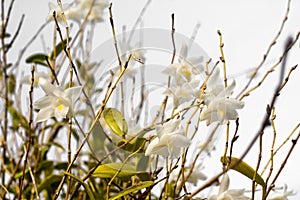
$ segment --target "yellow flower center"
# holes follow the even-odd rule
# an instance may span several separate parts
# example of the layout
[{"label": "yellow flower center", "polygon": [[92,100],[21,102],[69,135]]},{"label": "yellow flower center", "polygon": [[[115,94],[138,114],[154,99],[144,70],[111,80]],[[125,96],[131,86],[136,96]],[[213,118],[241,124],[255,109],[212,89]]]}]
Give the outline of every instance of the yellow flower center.
[{"label": "yellow flower center", "polygon": [[58,104],[57,108],[56,106],[57,110],[61,111],[64,107],[63,100],[58,98],[56,101]]},{"label": "yellow flower center", "polygon": [[60,112],[64,107],[64,106],[65,105],[61,104],[57,106],[57,108]]}]

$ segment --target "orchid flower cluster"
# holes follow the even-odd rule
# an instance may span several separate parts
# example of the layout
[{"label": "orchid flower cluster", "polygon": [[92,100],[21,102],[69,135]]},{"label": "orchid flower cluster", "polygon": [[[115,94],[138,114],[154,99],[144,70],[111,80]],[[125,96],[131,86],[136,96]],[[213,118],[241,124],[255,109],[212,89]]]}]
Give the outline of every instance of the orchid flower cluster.
[{"label": "orchid flower cluster", "polygon": [[62,16],[62,12],[63,12],[67,20],[71,20],[80,24],[85,18],[88,14],[88,18],[87,18],[89,22],[99,22],[103,21],[103,15],[104,9],[108,6],[108,2],[105,0],[97,0],[93,1],[85,0],[78,0],[70,4],[64,4],[61,6],[56,6],[52,3],[49,3],[50,12],[47,18],[48,21],[53,20],[53,14],[54,10],[56,12],[56,16],[58,19],[60,23],[65,24],[65,22]]},{"label": "orchid flower cluster", "polygon": [[[151,49],[143,48],[143,36],[138,42],[132,38],[132,32],[122,32],[122,39],[116,35],[111,8],[106,0],[75,0],[71,3],[63,4],[59,0],[57,5],[49,4],[48,24],[55,22],[55,30],[60,34],[54,34],[53,39],[57,44],[49,44],[48,50],[54,48],[51,52],[30,54],[25,61],[31,67],[31,74],[18,79],[20,93],[17,94],[15,75],[7,71],[8,67],[0,74],[6,88],[4,116],[0,115],[1,129],[6,134],[0,142],[1,147],[9,147],[2,152],[0,198],[39,199],[132,199],[169,199],[246,200],[258,197],[265,200],[286,200],[295,195],[295,191],[287,189],[287,184],[275,184],[276,178],[272,170],[277,168],[275,160],[277,152],[286,144],[287,139],[277,149],[274,102],[284,88],[292,71],[280,86],[267,110],[267,116],[262,129],[254,142],[260,137],[261,144],[266,126],[272,125],[274,136],[270,158],[261,172],[260,159],[257,165],[247,163],[245,157],[236,157],[240,150],[234,147],[238,139],[244,136],[239,130],[239,119],[247,104],[244,97],[258,88],[263,81],[251,90],[244,90],[241,94],[236,95],[240,81],[236,79],[226,77],[226,65],[215,64],[205,53],[200,51],[194,56],[187,38],[181,45],[181,50],[178,56],[174,45],[171,62],[162,64],[159,71],[146,68],[151,61]],[[95,52],[97,60],[92,60],[93,32],[95,26],[106,19],[104,10],[109,8],[111,27],[113,31],[112,50],[100,45],[100,52]],[[249,181],[249,185],[234,186],[233,173]],[[74,37],[66,25],[68,21],[78,23],[78,34]],[[114,58],[108,61],[101,60],[104,53]],[[168,32],[168,39],[176,40],[176,37]],[[295,139],[287,158],[299,139]],[[264,76],[264,80],[278,64]],[[260,145],[260,156],[265,147]],[[141,24],[142,16],[135,24]],[[269,168],[269,175],[263,174]],[[73,37],[72,44],[68,42]],[[254,81],[254,75],[249,81]],[[17,133],[10,136],[10,132]]]}]

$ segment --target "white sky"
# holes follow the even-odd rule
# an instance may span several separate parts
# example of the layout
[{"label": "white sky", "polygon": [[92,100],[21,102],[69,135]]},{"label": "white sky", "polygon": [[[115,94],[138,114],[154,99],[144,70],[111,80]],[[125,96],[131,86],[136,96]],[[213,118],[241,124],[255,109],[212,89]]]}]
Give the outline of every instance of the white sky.
[{"label": "white sky", "polygon": [[[175,12],[175,25],[176,31],[189,37],[197,23],[202,24],[196,41],[215,62],[219,57],[219,38],[216,30],[221,30],[225,45],[224,49],[229,74],[234,74],[255,67],[259,64],[271,41],[279,29],[286,10],[287,1],[279,0],[254,0],[250,1],[232,0],[223,1],[219,0],[204,1],[200,0],[188,0],[184,1],[176,0],[153,0],[144,17],[144,26],[150,28],[158,28],[169,29],[171,25],[171,14]],[[241,120],[240,131],[241,136],[238,142],[240,153],[259,128],[260,121],[263,117],[266,105],[269,101],[278,77],[278,70],[276,70],[259,89],[245,99],[246,106],[240,113]],[[278,100],[276,107],[277,118],[276,119],[278,135],[277,147],[283,139],[300,121],[300,97],[298,88],[300,71],[296,69]],[[16,0],[12,23],[9,28],[12,32],[16,29],[16,25],[21,14],[25,13],[25,22],[20,36],[17,40],[17,47],[23,46],[36,31],[39,26],[44,22],[48,12],[48,1],[32,0]],[[127,25],[130,30],[146,1],[142,0],[114,0],[113,5],[114,18],[117,32],[120,33],[123,25]],[[260,76],[271,66],[276,62],[281,54],[285,38],[290,35],[295,36],[300,29],[300,1],[292,0],[289,19],[283,32],[267,60],[268,65],[264,66]],[[290,189],[298,190],[298,195],[288,199],[300,199],[300,174],[298,166],[300,162],[300,146],[297,145],[277,183],[279,187],[287,183]],[[111,37],[111,30],[108,21],[101,25],[100,31],[95,40],[95,47]],[[300,62],[299,41],[290,55],[287,67],[289,68]],[[251,151],[249,156],[245,157],[247,162],[256,166],[257,152]],[[26,53],[42,50],[39,39]],[[246,180],[233,181],[233,187],[243,187]],[[271,140],[272,134],[271,129],[267,128],[264,141]],[[244,85],[245,81],[243,77],[236,78],[238,87]],[[49,46],[52,40],[48,42],[48,37],[46,32],[42,35]],[[282,157],[277,157],[277,168],[281,163]],[[223,148],[223,138],[217,143]],[[263,152],[263,156],[269,156],[269,152]],[[11,54],[9,58],[14,59],[15,55]],[[30,65],[23,68],[29,70]],[[260,77],[253,82],[257,83]],[[52,27],[47,29],[52,32]]]}]

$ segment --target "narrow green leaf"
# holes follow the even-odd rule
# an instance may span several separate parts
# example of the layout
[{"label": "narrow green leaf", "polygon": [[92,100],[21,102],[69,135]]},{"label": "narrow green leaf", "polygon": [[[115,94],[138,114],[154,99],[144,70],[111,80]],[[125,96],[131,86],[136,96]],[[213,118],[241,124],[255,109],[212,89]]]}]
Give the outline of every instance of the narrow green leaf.
[{"label": "narrow green leaf", "polygon": [[137,162],[137,170],[146,170],[148,166],[149,162],[149,156],[145,156],[145,154],[139,154],[139,156]]},{"label": "narrow green leaf", "polygon": [[[23,171],[19,171],[21,172],[17,172],[14,176],[15,179],[19,179],[20,178],[23,176]],[[29,173],[29,169],[26,169],[25,171],[25,175],[27,175]]]},{"label": "narrow green leaf", "polygon": [[90,189],[89,185],[84,182],[79,178],[72,174],[67,172],[65,172],[65,174],[71,177],[82,184],[85,189],[85,191],[86,191],[88,195],[91,200],[95,200],[95,198],[93,194],[91,189]]},{"label": "narrow green leaf", "polygon": [[16,82],[15,77],[14,75],[9,75],[8,85],[8,89],[9,93],[13,94],[15,91]]},{"label": "narrow green leaf", "polygon": [[126,165],[128,164],[123,165],[122,163],[107,163],[109,164],[105,164],[98,166],[93,175],[97,177],[104,178],[112,178],[120,169],[120,171],[117,177],[124,178],[126,178],[134,175],[137,173],[135,169],[132,165]]},{"label": "narrow green leaf", "polygon": [[142,180],[148,180],[150,179],[150,175],[146,172],[143,172],[137,171],[133,165],[126,164],[124,165],[121,163],[107,163],[109,164],[104,164],[97,167],[93,174],[94,177],[105,178],[111,178],[115,176],[115,174],[117,174],[116,178],[117,177],[124,180],[129,180],[131,176],[137,175]]},{"label": "narrow green leaf", "polygon": [[29,64],[30,63],[34,63],[39,64],[44,66],[48,66],[45,60],[45,59],[47,56],[46,54],[40,53],[36,53],[38,54],[34,54],[28,57],[25,61],[25,62]]},{"label": "narrow green leaf", "polygon": [[[61,53],[63,49],[66,45],[67,41],[67,39],[64,39],[64,40],[56,45],[55,50],[56,57]],[[50,56],[50,59],[53,60],[54,58],[54,51],[53,51]],[[73,38],[69,37],[69,41],[71,41],[71,39]]]},{"label": "narrow green leaf", "polygon": [[150,187],[150,186],[154,185],[154,182],[152,181],[144,181],[146,182],[141,182],[137,184],[127,188],[119,193],[115,196],[110,198],[109,200],[113,200],[120,199],[122,197],[131,193],[134,193],[144,188]]},{"label": "narrow green leaf", "polygon": [[38,192],[40,192],[44,190],[45,189],[54,187],[53,186],[53,184],[59,184],[59,183],[61,180],[63,175],[58,175],[55,174],[51,175],[45,178],[38,186]]},{"label": "narrow green leaf", "polygon": [[105,108],[103,112],[103,117],[107,125],[110,129],[112,132],[121,137],[124,135],[126,135],[128,130],[128,126],[126,121],[122,113],[117,110],[118,109],[112,108]]},{"label": "narrow green leaf", "polygon": [[99,154],[103,153],[104,147],[105,146],[104,142],[106,137],[105,136],[104,131],[101,126],[99,122],[96,122],[95,126],[93,127],[91,140],[90,142],[92,146],[95,153],[95,154]]},{"label": "narrow green leaf", "polygon": [[17,130],[20,126],[26,129],[26,130],[30,130],[29,129],[28,123],[26,118],[11,105],[8,106],[8,111],[10,112],[12,119],[12,128],[15,130]]},{"label": "narrow green leaf", "polygon": [[[253,179],[255,175],[255,182],[262,186],[263,190],[263,193],[265,190],[267,185],[266,184],[263,178],[257,173],[255,174],[255,170],[249,165],[245,162],[244,161],[240,161],[239,164],[238,164],[231,169],[233,169],[238,172],[242,174],[252,180],[254,180]],[[239,159],[235,157],[231,157],[231,161],[230,166],[233,166]],[[229,161],[229,156],[227,156],[225,160],[223,156],[221,158],[221,162],[227,164]]]},{"label": "narrow green leaf", "polygon": [[[137,138],[133,141],[131,142],[127,142],[127,140],[123,139],[119,140],[117,144],[117,146],[122,146],[122,147],[122,149],[130,152],[134,152],[138,150],[139,149],[140,149],[138,153],[140,153],[144,151],[143,148],[145,144],[146,140],[145,138],[139,138],[141,137]],[[126,142],[126,145],[123,144],[125,144]],[[121,145],[125,145],[123,146]]]}]

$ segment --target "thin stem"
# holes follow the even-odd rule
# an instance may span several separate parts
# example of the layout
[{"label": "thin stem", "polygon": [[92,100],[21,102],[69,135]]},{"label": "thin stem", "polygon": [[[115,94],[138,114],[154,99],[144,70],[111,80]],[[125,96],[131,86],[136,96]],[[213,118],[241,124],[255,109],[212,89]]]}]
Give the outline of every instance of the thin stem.
[{"label": "thin stem", "polygon": [[49,22],[45,22],[45,23],[41,25],[37,31],[32,37],[25,45],[20,51],[17,59],[15,64],[14,64],[12,68],[18,68],[19,65],[21,61],[23,56],[26,51],[35,40],[37,37],[42,31],[46,26],[48,23]]},{"label": "thin stem", "polygon": [[217,32],[219,36],[219,40],[220,42],[219,46],[221,55],[220,58],[220,59],[223,64],[224,80],[224,85],[226,89],[227,86],[227,81],[226,68],[226,64],[225,57],[223,49],[224,46],[222,34],[221,33],[219,29]]},{"label": "thin stem", "polygon": [[33,87],[35,78],[34,75],[35,70],[35,66],[33,64],[31,72],[31,81],[29,93],[30,107],[29,119],[28,126],[29,127],[27,136],[28,140],[28,145],[26,149],[27,149],[25,155],[24,164],[22,173],[22,177],[19,185],[20,189],[18,199],[21,199],[22,197],[22,192],[23,184],[25,176],[25,172],[29,156],[31,148],[33,141],[34,134],[32,132],[33,113],[33,98],[32,100],[33,92]]},{"label": "thin stem", "polygon": [[4,22],[4,27],[6,30],[9,21],[10,19],[11,13],[15,0],[11,0],[8,10],[6,17],[5,24]]},{"label": "thin stem", "polygon": [[[72,117],[68,118],[68,165],[70,165],[71,161],[71,143],[72,127],[72,118],[70,118]],[[71,178],[72,177],[68,176],[67,184],[68,186],[66,195],[66,199],[68,199],[69,194],[71,187]],[[72,86],[72,84],[73,72],[72,67],[70,67],[70,73],[69,88],[73,87]],[[71,168],[69,172],[71,173]]]},{"label": "thin stem", "polygon": [[290,46],[286,49],[285,50],[282,55],[279,59],[277,63],[270,68],[263,77],[258,83],[258,84],[254,86],[245,92],[244,91],[243,95],[238,99],[241,100],[247,96],[249,96],[251,92],[252,92],[257,89],[257,88],[261,86],[261,85],[267,77],[268,75],[274,71],[276,67],[278,67],[285,57],[286,55],[289,51],[295,44],[298,40],[300,36],[300,32],[298,32],[294,41],[292,41]]},{"label": "thin stem", "polygon": [[133,34],[135,30],[139,24],[140,23],[142,22],[142,19],[147,9],[152,1],[153,0],[148,0],[141,11],[139,15],[139,16],[135,22],[135,24],[133,26],[128,38],[127,43],[128,44],[130,44],[131,40],[133,36]]},{"label": "thin stem", "polygon": [[237,118],[236,122],[236,126],[234,136],[232,138],[230,146],[229,158],[229,162],[227,163],[231,163],[231,159],[233,151],[234,142],[238,139],[239,136],[237,135],[239,126],[239,118]]},{"label": "thin stem", "polygon": [[15,176],[16,174],[19,170],[20,165],[22,161],[23,155],[24,157],[24,153],[23,151],[19,157],[18,161],[11,175],[10,174],[10,178],[7,183],[5,187],[6,188],[3,192],[1,196],[1,199],[5,199],[6,193],[8,192],[7,188],[8,190],[15,179]]},{"label": "thin stem", "polygon": [[258,72],[264,64],[273,46],[276,44],[277,40],[281,34],[288,19],[289,12],[290,10],[290,6],[291,0],[288,0],[288,2],[285,15],[281,23],[279,30],[271,42],[266,51],[261,62],[260,62],[258,66],[252,74],[249,80],[245,86],[237,96],[237,98],[244,94],[244,93],[248,88],[256,76]]},{"label": "thin stem", "polygon": [[275,120],[276,117],[275,112],[275,108],[272,110],[271,121],[273,132],[273,139],[271,148],[270,153],[270,158],[271,162],[270,169],[268,176],[266,180],[266,185],[267,185],[270,178],[272,174],[274,165],[274,149],[277,133],[274,120]]},{"label": "thin stem", "polygon": [[138,153],[144,146],[145,140],[143,144],[141,144],[141,145],[138,149],[125,158],[125,159],[122,163],[122,164],[118,170],[110,180],[108,184],[107,183],[106,199],[107,200],[108,200],[109,196],[110,187],[115,178],[116,178],[123,168],[128,160]]},{"label": "thin stem", "polygon": [[175,22],[174,17],[174,12],[171,16],[172,20],[172,27],[171,31],[173,32],[171,32],[172,40],[173,52],[171,62],[172,65],[174,62],[175,57],[176,53],[175,38],[174,39],[175,29],[175,24],[174,26]]},{"label": "thin stem", "polygon": [[17,30],[12,39],[5,49],[6,52],[10,51],[9,50],[13,45],[17,37],[18,36],[22,26],[24,19],[25,15],[23,14],[19,23],[18,26]]},{"label": "thin stem", "polygon": [[256,177],[258,173],[259,167],[261,162],[263,147],[262,148],[263,142],[263,133],[262,131],[259,137],[259,151],[257,163],[256,169],[252,179],[252,200],[254,200],[255,196],[256,186]]},{"label": "thin stem", "polygon": [[[5,38],[6,30],[5,19],[5,15],[4,8],[5,10],[4,0],[2,0],[1,3],[1,21],[2,19],[1,30],[2,28],[1,36],[2,56],[1,65],[3,73],[4,83],[4,98],[5,102],[4,111],[4,118],[3,137],[3,147],[2,156],[4,162],[6,158],[7,141],[8,121],[8,108],[9,104],[8,89],[8,84],[7,65],[7,60],[5,48]],[[5,171],[3,170],[4,168],[4,163],[3,161],[1,168],[1,173],[2,179],[1,177],[2,185],[5,185]]]},{"label": "thin stem", "polygon": [[[87,141],[95,125],[98,121],[100,117],[104,110],[104,109],[116,87],[119,82],[124,74],[128,66],[128,64],[131,58],[131,55],[129,55],[129,57],[124,66],[124,68],[121,72],[117,79],[112,86],[107,97],[99,109],[99,110],[88,131],[86,134],[86,137],[85,137],[73,156],[71,161],[66,170],[66,172],[69,172],[73,164],[77,158],[80,152],[84,145]],[[57,199],[61,190],[66,177],[66,175],[64,175],[55,193],[54,199]]]},{"label": "thin stem", "polygon": [[110,3],[109,8],[110,19],[110,23],[112,28],[112,32],[114,40],[115,51],[116,51],[117,56],[119,64],[120,71],[122,71],[122,63],[119,52],[118,47],[117,39],[116,36],[114,24],[112,12],[112,3]]},{"label": "thin stem", "polygon": [[[300,123],[298,123],[294,128],[292,131],[283,142],[274,152],[273,157],[277,154],[282,147],[287,143],[297,130],[300,126]],[[271,161],[271,159],[269,159],[262,172],[261,175],[265,174],[264,173]]]},{"label": "thin stem", "polygon": [[[51,62],[49,60],[48,56],[46,56],[45,59],[51,72],[51,74],[52,76],[50,77],[54,77],[55,82],[56,80],[57,85],[61,85],[60,84],[58,80],[57,75],[56,75],[54,67],[56,65],[52,65]],[[54,59],[53,62],[52,63],[54,63]]]},{"label": "thin stem", "polygon": [[[224,150],[223,157],[225,158],[227,154],[229,141],[229,131],[230,123],[228,120],[226,127],[226,138]],[[223,164],[223,168],[226,168],[226,162],[225,161],[221,164]]]},{"label": "thin stem", "polygon": [[263,198],[266,199],[266,198],[272,189],[275,185],[275,183],[281,173],[287,162],[298,141],[300,137],[300,132],[299,132],[296,138],[292,140],[292,146],[291,146],[289,151],[286,156],[286,157],[281,165],[280,169],[279,169],[270,185],[266,193],[266,196]]},{"label": "thin stem", "polygon": [[289,52],[289,49],[294,45],[295,41],[294,40],[293,42],[291,38],[288,38],[287,42],[286,42],[284,54],[279,78],[276,88],[271,101],[269,105],[267,107],[267,111],[262,121],[261,126],[258,131],[248,145],[238,160],[227,168],[210,179],[203,185],[197,189],[190,195],[187,196],[186,199],[190,199],[204,189],[208,187],[214,183],[219,177],[225,173],[239,164],[249,152],[261,134],[264,130],[269,124],[269,119],[271,114],[271,110],[272,110],[275,104],[278,97],[278,94],[282,85],[284,77],[284,71],[286,66],[287,52]]}]

